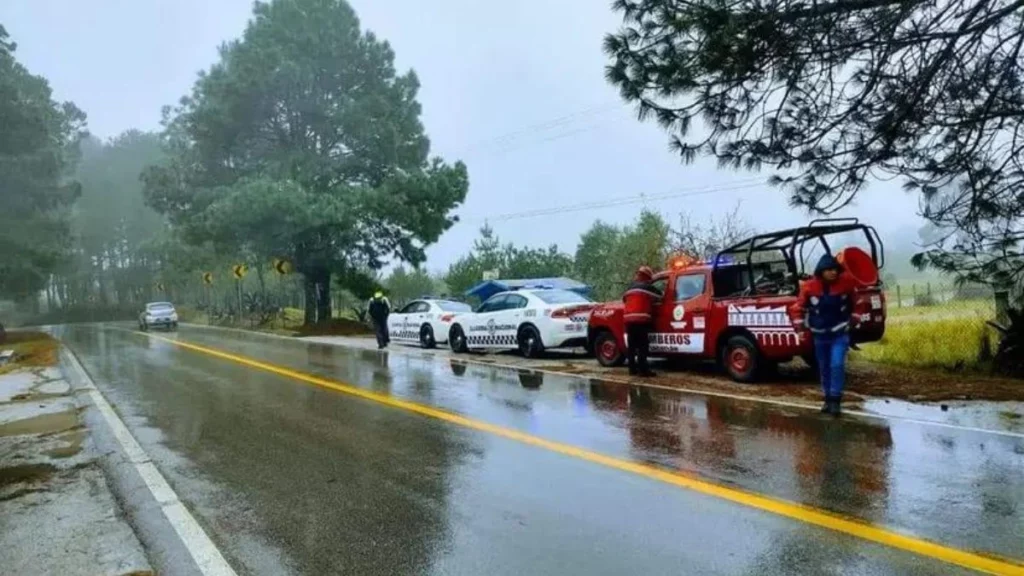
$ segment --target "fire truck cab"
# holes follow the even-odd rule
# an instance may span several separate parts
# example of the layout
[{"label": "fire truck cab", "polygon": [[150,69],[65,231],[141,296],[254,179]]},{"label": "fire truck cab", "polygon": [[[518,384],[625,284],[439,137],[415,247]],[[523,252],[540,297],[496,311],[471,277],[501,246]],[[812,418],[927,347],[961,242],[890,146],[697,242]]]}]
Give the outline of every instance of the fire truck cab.
[{"label": "fire truck cab", "polygon": [[[801,282],[807,279],[822,252],[834,253],[860,285],[854,301],[852,338],[857,343],[878,341],[884,333],[886,316],[885,299],[878,273],[884,264],[882,241],[875,230],[852,219],[814,220],[807,226],[754,236],[723,250],[707,262],[684,256],[671,259],[668,269],[656,274],[653,283],[665,296],[655,305],[654,326],[650,343],[651,356],[683,356],[716,361],[737,381],[750,382],[779,364],[799,356],[813,364],[813,349],[810,333],[803,328],[796,306]],[[618,366],[624,361],[626,347],[622,302],[610,302],[594,308],[588,323],[588,345],[603,366]],[[834,252],[832,245],[849,246]],[[849,240],[860,240],[850,246]]]}]

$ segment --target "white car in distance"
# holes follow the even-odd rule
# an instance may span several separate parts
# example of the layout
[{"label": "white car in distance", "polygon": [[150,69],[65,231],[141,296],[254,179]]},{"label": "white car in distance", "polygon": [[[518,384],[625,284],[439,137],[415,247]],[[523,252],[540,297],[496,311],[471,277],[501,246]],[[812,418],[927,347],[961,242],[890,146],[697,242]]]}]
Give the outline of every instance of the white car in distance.
[{"label": "white car in distance", "polygon": [[483,302],[477,310],[471,313],[459,315],[452,323],[448,339],[453,352],[462,353],[472,350],[517,350],[526,357],[533,358],[552,348],[585,347],[587,342],[587,328],[590,312],[597,304],[580,294],[568,290],[538,288],[513,290],[496,294]]},{"label": "white car in distance", "polygon": [[439,343],[443,344],[447,342],[451,322],[458,315],[472,312],[472,308],[469,304],[448,300],[423,298],[410,302],[400,310],[389,315],[387,321],[390,340],[401,343],[418,343],[425,348],[433,348]]},{"label": "white car in distance", "polygon": [[172,303],[166,302],[152,302],[146,304],[145,309],[140,314],[138,318],[140,330],[145,331],[152,327],[162,327],[167,330],[176,330],[178,325],[178,316]]}]

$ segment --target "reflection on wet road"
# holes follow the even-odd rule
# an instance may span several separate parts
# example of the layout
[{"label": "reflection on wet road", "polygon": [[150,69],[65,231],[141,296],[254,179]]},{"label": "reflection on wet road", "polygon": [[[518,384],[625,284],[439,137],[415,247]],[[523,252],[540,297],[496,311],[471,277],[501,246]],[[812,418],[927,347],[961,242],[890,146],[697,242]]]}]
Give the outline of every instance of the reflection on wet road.
[{"label": "reflection on wet road", "polygon": [[894,420],[829,419],[795,409],[543,374],[333,347],[232,332],[193,329],[155,338],[110,327],[83,326],[64,329],[63,338],[128,422],[156,462],[234,564],[254,573],[463,574],[738,574],[932,574],[957,572],[950,564],[585,461],[325,389],[176,346],[164,337],[252,358],[603,455],[684,473],[704,480],[818,508],[954,548],[1024,559],[1024,440]]}]

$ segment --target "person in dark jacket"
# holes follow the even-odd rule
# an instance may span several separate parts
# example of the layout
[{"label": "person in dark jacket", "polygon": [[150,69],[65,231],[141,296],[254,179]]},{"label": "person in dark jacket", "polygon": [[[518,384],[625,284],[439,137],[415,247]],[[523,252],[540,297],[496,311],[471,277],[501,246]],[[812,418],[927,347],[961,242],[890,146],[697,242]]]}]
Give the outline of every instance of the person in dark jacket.
[{"label": "person in dark jacket", "polygon": [[651,284],[653,273],[649,267],[643,265],[637,271],[633,282],[624,293],[624,319],[627,344],[627,360],[630,374],[646,377],[655,375],[648,367],[650,336],[653,329],[653,320],[654,306],[662,298],[662,294]]},{"label": "person in dark jacket", "polygon": [[391,304],[381,291],[377,291],[370,300],[368,306],[368,312],[373,324],[379,349],[385,348],[389,342],[389,337],[387,324],[387,320],[391,310]]},{"label": "person in dark jacket", "polygon": [[823,413],[840,415],[842,395],[845,383],[845,365],[848,352],[851,346],[850,330],[853,319],[853,300],[856,283],[853,278],[846,274],[838,261],[830,254],[824,254],[818,262],[813,277],[802,286],[798,304],[802,309],[803,324],[812,334],[815,355],[824,396]]}]

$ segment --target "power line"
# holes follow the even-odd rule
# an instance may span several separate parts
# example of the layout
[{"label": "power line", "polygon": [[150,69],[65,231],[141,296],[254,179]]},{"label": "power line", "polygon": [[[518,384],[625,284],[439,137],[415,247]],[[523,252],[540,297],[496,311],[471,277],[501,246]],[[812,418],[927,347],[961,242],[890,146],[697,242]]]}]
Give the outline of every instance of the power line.
[{"label": "power line", "polygon": [[[475,150],[492,148],[501,151],[507,150],[509,145],[514,144],[521,137],[552,130],[569,127],[578,120],[603,114],[607,112],[625,107],[625,103],[615,102],[589,108],[565,115],[476,142],[459,149],[454,153],[461,154]],[[551,140],[583,131],[578,129],[565,133],[557,134],[544,140]],[[598,124],[594,124],[589,127],[594,127]]]},{"label": "power line", "polygon": [[599,201],[573,204],[483,217],[475,217],[463,220],[463,222],[502,222],[512,220],[614,207],[639,203],[700,196],[717,193],[744,190],[765,185],[762,178],[750,178],[736,183],[699,188],[676,189],[671,191],[653,195],[642,194]]}]

